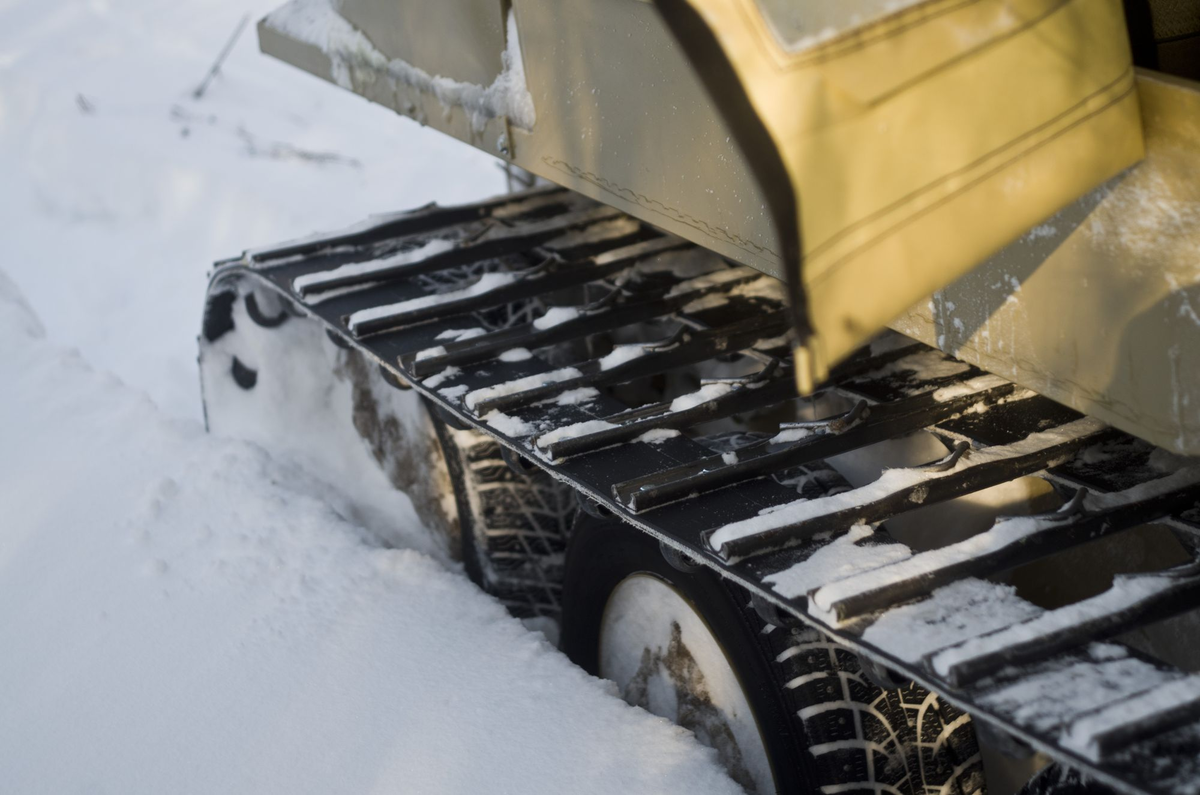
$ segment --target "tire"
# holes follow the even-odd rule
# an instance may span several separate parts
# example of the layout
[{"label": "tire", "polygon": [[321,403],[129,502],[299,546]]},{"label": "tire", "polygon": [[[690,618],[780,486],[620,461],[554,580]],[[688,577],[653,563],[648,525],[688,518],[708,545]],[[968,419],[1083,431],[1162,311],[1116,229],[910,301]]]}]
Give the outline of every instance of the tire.
[{"label": "tire", "polygon": [[701,617],[720,646],[743,689],[765,744],[778,792],[889,793],[896,795],[970,795],[984,790],[982,765],[969,717],[915,684],[883,691],[865,676],[854,653],[814,630],[803,628],[788,630],[766,624],[749,605],[749,594],[705,568],[686,574],[669,566],[652,537],[620,523],[581,516],[574,529],[566,561],[563,600],[562,648],[572,660],[596,676],[599,672],[600,628],[608,600],[619,584],[637,573],[659,578],[674,587]]},{"label": "tire", "polygon": [[1020,791],[1019,795],[1117,795],[1116,791],[1105,785],[1089,779],[1076,769],[1065,766],[1059,762],[1052,762],[1034,775]]},{"label": "tire", "polygon": [[561,612],[562,567],[566,544],[575,511],[573,490],[540,471],[527,476],[514,472],[502,458],[500,445],[481,431],[452,429],[435,411],[430,411],[449,473],[459,518],[462,559],[468,577],[499,600],[518,618],[540,617],[558,620]]}]

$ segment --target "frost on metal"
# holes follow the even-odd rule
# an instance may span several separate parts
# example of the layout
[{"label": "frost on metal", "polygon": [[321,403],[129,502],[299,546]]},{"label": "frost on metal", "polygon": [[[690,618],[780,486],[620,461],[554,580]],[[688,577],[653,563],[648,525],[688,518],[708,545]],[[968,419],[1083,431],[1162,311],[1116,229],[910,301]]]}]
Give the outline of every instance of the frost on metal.
[{"label": "frost on metal", "polygon": [[460,290],[428,295],[400,302],[359,310],[349,316],[348,325],[351,331],[357,331],[359,327],[370,321],[402,315],[412,311],[481,295],[514,282],[517,278],[514,274],[501,272],[485,274],[469,287]]},{"label": "frost on metal", "polygon": [[532,389],[551,383],[555,383],[579,377],[581,373],[577,368],[568,367],[544,373],[540,373],[516,379],[492,386],[474,390],[467,395],[465,400],[467,407],[473,410],[480,401],[491,399]]},{"label": "frost on metal", "polygon": [[344,278],[364,276],[422,261],[437,254],[450,250],[454,247],[454,241],[443,239],[432,239],[419,247],[398,253],[365,261],[349,263],[336,268],[298,276],[293,281],[293,290],[302,295],[311,289],[318,288]]},{"label": "frost on metal", "polygon": [[268,26],[292,38],[315,46],[330,58],[333,81],[350,90],[356,82],[369,82],[379,76],[434,96],[446,108],[460,108],[465,111],[474,130],[480,132],[489,120],[503,116],[520,129],[531,130],[537,120],[532,97],[527,87],[515,18],[510,11],[507,20],[505,49],[502,55],[502,70],[490,86],[482,86],[428,73],[401,59],[388,59],[357,29],[338,13],[334,0],[294,0],[267,16],[265,21]]}]

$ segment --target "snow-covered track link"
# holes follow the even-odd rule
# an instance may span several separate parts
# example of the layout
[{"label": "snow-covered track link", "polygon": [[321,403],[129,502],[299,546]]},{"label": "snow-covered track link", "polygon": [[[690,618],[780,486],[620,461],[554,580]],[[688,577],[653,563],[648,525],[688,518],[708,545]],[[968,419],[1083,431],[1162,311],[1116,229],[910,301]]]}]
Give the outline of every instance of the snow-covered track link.
[{"label": "snow-covered track link", "polygon": [[[232,330],[232,305],[268,291],[283,299],[284,312],[317,318],[337,344],[358,349],[378,365],[389,384],[420,391],[449,424],[483,430],[508,449],[514,466],[539,466],[575,488],[586,510],[614,514],[653,536],[680,562],[706,565],[747,588],[774,624],[805,623],[834,636],[876,667],[914,679],[995,729],[1126,791],[1158,795],[1195,795],[1190,783],[1200,779],[1200,699],[1185,672],[1113,642],[1098,642],[1193,609],[1200,597],[1200,564],[1183,559],[1166,569],[1119,576],[1108,590],[1045,610],[988,578],[1154,521],[1177,534],[1184,550],[1197,550],[1200,472],[1106,426],[925,346],[892,335],[842,363],[814,399],[798,400],[794,392],[782,290],[776,281],[560,189],[539,189],[478,204],[387,216],[344,233],[245,255],[220,264],[210,287],[204,334],[210,341]],[[987,531],[929,551],[915,552],[889,534],[889,523],[918,509],[1022,478],[1038,478],[1064,505],[1046,514],[998,519]],[[853,488],[805,490],[832,471],[826,462],[915,434],[931,435],[942,453],[887,469]],[[233,359],[229,370],[244,388],[254,388],[253,369]]]}]

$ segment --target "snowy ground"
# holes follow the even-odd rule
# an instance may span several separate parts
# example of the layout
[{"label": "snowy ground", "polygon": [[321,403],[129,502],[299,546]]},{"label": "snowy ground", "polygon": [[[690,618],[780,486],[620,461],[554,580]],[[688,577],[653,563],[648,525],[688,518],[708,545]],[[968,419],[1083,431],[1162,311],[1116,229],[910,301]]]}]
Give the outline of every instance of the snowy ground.
[{"label": "snowy ground", "polygon": [[381,548],[341,516],[339,492],[249,443],[205,435],[200,420],[194,348],[206,272],[213,258],[430,199],[460,201],[503,188],[494,161],[260,55],[249,29],[203,100],[189,95],[244,12],[259,16],[274,3],[213,0],[191,3],[11,0],[0,4],[0,465],[0,777],[5,792],[728,792],[737,790],[690,735],[619,701],[457,574],[417,551]]}]

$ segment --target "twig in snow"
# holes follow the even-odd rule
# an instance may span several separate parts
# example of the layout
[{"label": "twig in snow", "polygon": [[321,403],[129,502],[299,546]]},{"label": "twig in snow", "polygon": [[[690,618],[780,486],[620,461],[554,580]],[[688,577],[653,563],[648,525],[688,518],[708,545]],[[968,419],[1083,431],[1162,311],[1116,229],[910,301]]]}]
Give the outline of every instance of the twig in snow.
[{"label": "twig in snow", "polygon": [[202,98],[212,80],[220,70],[221,65],[232,49],[250,19],[250,15],[246,14],[242,18],[234,32],[221,51],[202,82],[193,92],[193,98],[197,100]]}]

